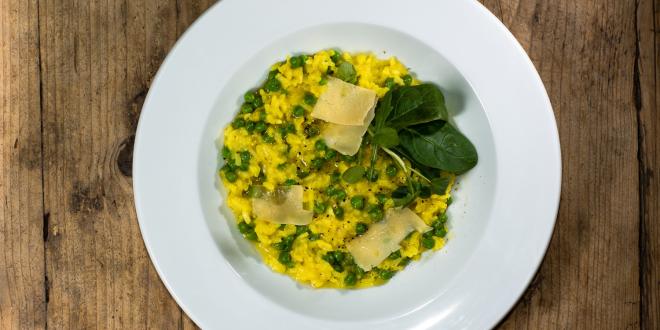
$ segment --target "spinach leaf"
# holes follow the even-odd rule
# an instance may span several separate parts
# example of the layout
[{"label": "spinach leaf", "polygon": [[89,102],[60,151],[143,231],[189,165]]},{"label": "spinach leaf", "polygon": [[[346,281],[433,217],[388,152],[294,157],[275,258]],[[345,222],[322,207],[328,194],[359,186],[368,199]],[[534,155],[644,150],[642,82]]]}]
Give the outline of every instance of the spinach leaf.
[{"label": "spinach leaf", "polygon": [[351,63],[346,62],[342,62],[337,66],[337,70],[335,74],[335,77],[349,83],[354,84],[357,82],[357,73],[354,67]]},{"label": "spinach leaf", "polygon": [[407,186],[401,186],[396,189],[391,193],[391,197],[394,203],[395,207],[401,207],[405,206],[409,204],[417,197],[418,193],[415,189],[413,185]]},{"label": "spinach leaf", "polygon": [[465,172],[473,167],[477,164],[478,158],[476,150],[472,143],[462,134],[451,125],[444,121],[434,121],[429,123],[418,125],[403,129],[399,133],[401,145],[414,160],[426,166],[440,169],[459,174]]},{"label": "spinach leaf", "polygon": [[374,134],[373,138],[373,142],[377,145],[386,148],[390,148],[399,145],[399,138],[398,134],[396,130],[390,127],[385,127],[380,129]]},{"label": "spinach leaf", "polygon": [[448,177],[439,177],[431,179],[431,190],[434,194],[441,195],[445,195],[445,194],[450,182],[450,178]]},{"label": "spinach leaf", "polygon": [[449,118],[448,111],[446,107],[445,102],[444,96],[442,92],[437,86],[430,84],[423,84],[418,86],[420,93],[424,99],[424,103],[417,110],[426,113],[436,113],[438,119],[447,121]]},{"label": "spinach leaf", "polygon": [[393,108],[386,121],[387,125],[398,129],[413,125],[424,123],[440,119],[443,120],[448,120],[448,113],[444,101],[444,97],[441,91],[435,86],[431,84],[423,84],[415,86],[405,86],[394,89],[391,103]]},{"label": "spinach leaf", "polygon": [[386,120],[393,109],[392,104],[393,90],[389,90],[378,103],[375,112],[375,116],[373,122],[372,120],[372,124],[377,130],[384,126]]}]

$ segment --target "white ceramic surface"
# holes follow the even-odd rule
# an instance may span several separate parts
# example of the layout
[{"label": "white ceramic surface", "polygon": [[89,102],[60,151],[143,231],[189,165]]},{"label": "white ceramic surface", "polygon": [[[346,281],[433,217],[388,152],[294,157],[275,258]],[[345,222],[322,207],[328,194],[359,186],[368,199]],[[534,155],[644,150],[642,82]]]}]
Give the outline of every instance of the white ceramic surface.
[{"label": "white ceramic surface", "polygon": [[[296,0],[260,1],[254,0],[224,0],[205,13],[180,39],[161,67],[146,98],[139,123],[134,152],[134,189],[138,218],[147,249],[164,284],[186,313],[202,328],[326,329],[485,328],[495,325],[520,297],[541,262],[551,235],[559,201],[561,166],[557,130],[548,96],[529,58],[506,28],[475,0],[446,1],[344,0],[322,1]],[[236,230],[235,221],[223,204],[222,189],[218,189],[215,174],[219,164],[216,138],[238,109],[243,92],[255,86],[266,76],[268,65],[292,52],[307,52],[336,47],[350,51],[372,51],[381,56],[398,56],[422,80],[436,82],[443,90],[456,125],[473,141],[479,153],[479,165],[461,178],[450,209],[451,239],[444,249],[412,264],[384,286],[364,290],[346,291],[328,289],[316,290],[296,284],[290,278],[271,272]]]}]

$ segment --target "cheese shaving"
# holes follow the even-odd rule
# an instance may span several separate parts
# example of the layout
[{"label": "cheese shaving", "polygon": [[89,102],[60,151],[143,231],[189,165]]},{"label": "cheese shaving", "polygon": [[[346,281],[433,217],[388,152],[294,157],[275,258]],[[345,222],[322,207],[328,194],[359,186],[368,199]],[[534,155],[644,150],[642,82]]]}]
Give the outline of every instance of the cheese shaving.
[{"label": "cheese shaving", "polygon": [[312,117],[320,119],[330,123],[342,125],[359,126],[364,125],[367,114],[375,108],[377,101],[377,95],[374,91],[348,83],[336,78],[329,77],[328,80],[327,88],[320,96],[311,114]]},{"label": "cheese shaving", "polygon": [[305,225],[311,223],[313,216],[313,211],[308,211],[303,209],[303,187],[299,185],[294,185],[287,188],[277,188],[274,192],[252,199],[252,208],[256,218],[269,222],[280,224],[284,224]]},{"label": "cheese shaving", "polygon": [[321,136],[324,140],[327,146],[345,155],[354,155],[358,152],[362,142],[362,139],[375,115],[374,108],[367,115],[364,122],[361,126],[356,126],[327,123],[321,133]]},{"label": "cheese shaving", "polygon": [[363,235],[354,239],[347,244],[347,248],[353,257],[357,265],[364,270],[368,271],[377,266],[383,261],[392,253],[400,249],[400,242],[410,233],[416,230],[420,232],[424,232],[430,230],[429,226],[425,224],[423,220],[407,207],[400,209],[391,209],[387,211],[383,221],[371,225],[367,232]]}]

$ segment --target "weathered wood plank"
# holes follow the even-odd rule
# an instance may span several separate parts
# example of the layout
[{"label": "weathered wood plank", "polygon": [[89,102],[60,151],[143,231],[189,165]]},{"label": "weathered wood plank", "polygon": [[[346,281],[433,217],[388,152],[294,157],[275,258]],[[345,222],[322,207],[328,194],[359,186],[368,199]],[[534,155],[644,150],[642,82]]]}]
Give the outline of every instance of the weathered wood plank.
[{"label": "weathered wood plank", "polygon": [[522,299],[501,326],[507,328],[626,328],[640,326],[640,305],[638,236],[639,212],[637,150],[637,120],[633,95],[635,51],[635,1],[613,1],[603,2],[575,1],[501,0],[493,12],[501,11],[501,18],[526,49],[540,73],[553,103],[562,141],[563,169],[562,201],[555,233],[545,260],[536,278]]},{"label": "weathered wood plank", "polygon": [[44,270],[42,173],[40,107],[39,47],[37,0],[0,0],[0,329],[34,329],[45,328],[45,305],[46,299]]},{"label": "weathered wood plank", "polygon": [[660,119],[658,97],[660,93],[660,87],[657,83],[660,79],[658,68],[660,61],[660,36],[656,33],[660,27],[660,16],[656,12],[660,7],[660,1],[642,0],[638,2],[637,18],[638,50],[636,77],[637,77],[635,93],[639,124],[639,141],[640,211],[640,249],[641,323],[643,329],[660,329],[660,221],[660,178],[658,174],[660,170]]},{"label": "weathered wood plank", "polygon": [[146,253],[135,217],[131,185],[131,157],[133,136],[142,101],[152,78],[165,55],[176,39],[176,3],[172,1],[42,1],[40,10],[43,95],[45,205],[50,217],[46,247],[46,271],[50,281],[50,296],[47,315],[48,326],[54,328],[179,328],[181,319],[180,311],[159,280]]}]

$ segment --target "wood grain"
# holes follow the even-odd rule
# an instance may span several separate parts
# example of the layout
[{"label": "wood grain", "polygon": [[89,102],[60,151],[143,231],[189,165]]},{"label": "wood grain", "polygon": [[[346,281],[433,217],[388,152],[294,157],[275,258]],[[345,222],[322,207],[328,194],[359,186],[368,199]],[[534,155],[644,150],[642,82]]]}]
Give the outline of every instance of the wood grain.
[{"label": "wood grain", "polygon": [[637,49],[635,95],[635,103],[638,115],[639,170],[640,184],[639,188],[640,198],[640,279],[641,301],[640,309],[641,325],[643,329],[660,329],[660,179],[658,175],[660,171],[660,119],[658,97],[660,93],[658,63],[660,63],[660,37],[657,32],[660,27],[660,16],[656,12],[660,7],[660,1],[648,0],[642,0],[638,2],[637,16]]},{"label": "wood grain", "polygon": [[48,326],[55,328],[179,328],[181,321],[181,311],[164,288],[155,272],[145,251],[135,216],[131,186],[131,157],[134,132],[140,108],[150,82],[161,62],[177,38],[177,5],[175,1],[41,1],[40,22],[43,86],[45,92],[43,108],[44,141],[45,205],[50,217],[46,247],[46,272],[49,279]]},{"label": "wood grain", "polygon": [[24,0],[0,0],[0,189],[0,329],[36,329],[45,327],[45,287],[43,231],[43,219],[40,94],[38,16],[37,2]]},{"label": "wood grain", "polygon": [[553,103],[562,142],[563,174],[561,206],[555,232],[544,262],[531,286],[506,320],[501,324],[501,328],[622,329],[640,327],[639,246],[639,213],[637,145],[637,115],[633,93],[635,80],[636,10],[634,1],[514,1],[496,1],[493,12],[501,12],[501,18],[525,48],[539,71]]}]

